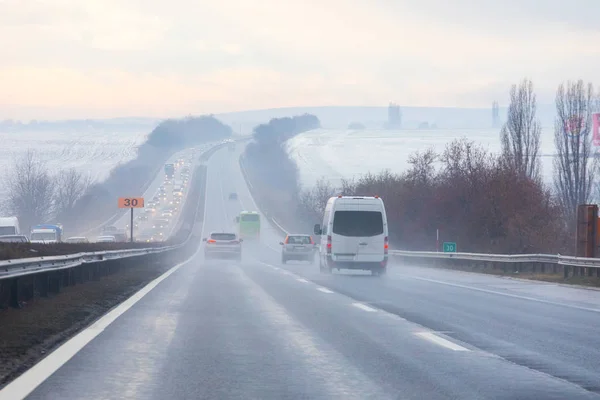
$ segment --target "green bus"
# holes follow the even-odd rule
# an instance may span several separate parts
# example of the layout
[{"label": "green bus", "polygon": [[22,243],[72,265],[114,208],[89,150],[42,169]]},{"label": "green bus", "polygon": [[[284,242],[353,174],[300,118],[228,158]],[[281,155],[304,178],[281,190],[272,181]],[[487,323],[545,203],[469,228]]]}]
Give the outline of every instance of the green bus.
[{"label": "green bus", "polygon": [[239,236],[243,239],[260,239],[260,217],[258,212],[254,211],[242,211],[235,221],[239,224]]}]

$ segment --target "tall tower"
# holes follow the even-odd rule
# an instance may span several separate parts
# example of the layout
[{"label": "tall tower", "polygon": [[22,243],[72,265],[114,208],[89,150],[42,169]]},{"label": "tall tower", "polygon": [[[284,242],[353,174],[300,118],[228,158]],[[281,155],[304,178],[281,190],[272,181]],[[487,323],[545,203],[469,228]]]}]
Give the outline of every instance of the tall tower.
[{"label": "tall tower", "polygon": [[394,129],[401,128],[402,124],[402,119],[400,107],[394,103],[390,103],[388,107],[388,119],[387,128],[390,129]]}]

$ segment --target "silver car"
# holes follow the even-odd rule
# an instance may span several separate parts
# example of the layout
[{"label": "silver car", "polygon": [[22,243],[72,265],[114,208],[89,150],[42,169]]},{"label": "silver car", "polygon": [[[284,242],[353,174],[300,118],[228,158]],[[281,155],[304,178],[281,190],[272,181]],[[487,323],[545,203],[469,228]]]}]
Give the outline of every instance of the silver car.
[{"label": "silver car", "polygon": [[305,260],[314,263],[315,259],[315,255],[316,245],[311,236],[302,234],[291,234],[286,236],[284,242],[280,242],[282,249],[281,260],[284,265],[289,260]]},{"label": "silver car", "polygon": [[205,243],[204,250],[205,260],[220,258],[234,259],[240,262],[242,255],[242,239],[235,233],[222,233],[214,232],[210,234],[209,238],[204,238],[203,240]]}]

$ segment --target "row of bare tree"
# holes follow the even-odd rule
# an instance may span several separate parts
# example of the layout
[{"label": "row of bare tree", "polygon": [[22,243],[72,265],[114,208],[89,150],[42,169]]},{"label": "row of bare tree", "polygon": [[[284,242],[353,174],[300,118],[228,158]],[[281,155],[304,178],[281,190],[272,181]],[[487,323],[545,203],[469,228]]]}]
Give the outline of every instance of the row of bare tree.
[{"label": "row of bare tree", "polygon": [[[595,93],[593,85],[580,80],[566,82],[558,86],[555,99],[556,113],[554,132],[554,139],[556,154],[553,160],[554,174],[554,192],[559,203],[566,222],[570,225],[575,223],[577,205],[600,199],[600,190],[593,194],[594,187],[598,188],[599,181],[597,175],[600,165],[600,155],[593,150],[592,135],[592,114],[600,111],[600,91]],[[522,175],[537,181],[541,180],[540,173],[540,143],[541,125],[536,116],[537,103],[533,85],[530,79],[525,79],[518,85],[513,85],[510,94],[510,103],[506,122],[501,131],[502,153],[505,162]]]},{"label": "row of bare tree", "polygon": [[40,160],[35,151],[30,150],[17,160],[13,168],[7,172],[5,189],[7,194],[6,203],[3,208],[11,215],[17,215],[20,221],[21,228],[25,230],[36,224],[50,222],[59,222],[67,219],[71,220],[70,215],[78,199],[85,193],[92,183],[91,177],[73,169],[61,170],[53,174],[49,170],[46,164]]},{"label": "row of bare tree", "polygon": [[341,187],[335,187],[322,178],[313,189],[302,192],[300,196],[300,219],[310,219],[318,223],[328,197],[339,194],[369,195],[378,194],[385,198],[390,228],[390,238],[400,248],[419,250],[432,249],[437,228],[441,230],[442,239],[459,242],[462,251],[510,253],[534,252],[571,253],[577,205],[592,201],[594,187],[599,188],[600,155],[592,149],[592,113],[600,111],[600,93],[595,94],[592,85],[580,81],[563,83],[558,88],[556,95],[554,178],[553,186],[542,182],[540,167],[540,147],[541,125],[537,116],[537,102],[532,80],[525,79],[511,88],[507,119],[500,133],[502,149],[501,154],[490,154],[473,142],[464,139],[449,144],[441,155],[430,150],[412,155],[410,159],[411,168],[403,173],[395,174],[387,171],[377,175],[368,174],[355,181],[343,181]]},{"label": "row of bare tree", "polygon": [[462,252],[512,253],[567,252],[569,236],[565,225],[560,218],[555,217],[560,214],[559,205],[539,182],[524,176],[507,164],[502,156],[490,153],[472,141],[461,139],[448,144],[443,152],[439,154],[430,149],[413,154],[410,158],[410,169],[399,174],[386,171],[376,175],[367,174],[356,180],[345,180],[338,188],[321,179],[311,190],[302,192],[300,216],[316,223],[320,221],[327,198],[336,195],[379,195],[385,200],[391,243],[396,249],[435,251],[437,230],[441,240],[457,242]]}]

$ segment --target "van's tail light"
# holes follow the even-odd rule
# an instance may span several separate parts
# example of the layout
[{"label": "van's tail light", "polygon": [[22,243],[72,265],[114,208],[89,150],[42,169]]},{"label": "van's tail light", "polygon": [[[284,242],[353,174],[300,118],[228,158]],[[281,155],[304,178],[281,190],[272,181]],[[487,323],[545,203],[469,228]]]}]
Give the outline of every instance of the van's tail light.
[{"label": "van's tail light", "polygon": [[284,244],[289,244],[289,236],[286,236],[285,241],[284,239]]},{"label": "van's tail light", "polygon": [[213,244],[216,243],[216,240],[212,239],[210,239],[206,242],[209,243]]},{"label": "van's tail light", "polygon": [[308,238],[310,239],[310,244],[313,245],[315,244],[312,238],[313,237]]},{"label": "van's tail light", "polygon": [[331,254],[332,250],[332,238],[331,236],[327,236],[327,254]]},{"label": "van's tail light", "polygon": [[388,254],[389,244],[387,235],[384,239],[384,254]]}]

